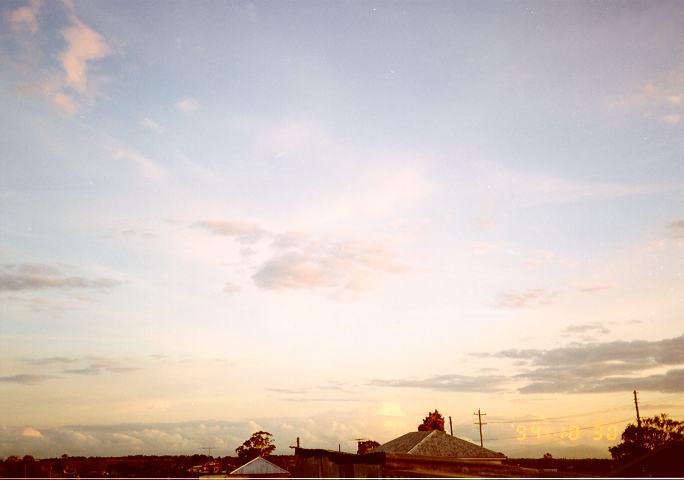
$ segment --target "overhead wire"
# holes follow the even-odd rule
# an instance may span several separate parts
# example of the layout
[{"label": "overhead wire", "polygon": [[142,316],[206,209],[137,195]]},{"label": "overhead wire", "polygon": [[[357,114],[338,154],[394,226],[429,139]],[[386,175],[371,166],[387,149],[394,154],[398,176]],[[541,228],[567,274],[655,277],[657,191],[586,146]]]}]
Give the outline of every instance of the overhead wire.
[{"label": "overhead wire", "polygon": [[[629,418],[620,420],[616,420],[611,422],[589,426],[579,427],[572,429],[572,431],[580,431],[592,429],[599,427],[607,426],[631,420],[634,418],[630,417]],[[561,434],[569,434],[569,430],[563,430],[561,431],[550,432],[542,433],[537,433],[530,436],[535,437],[547,436]],[[491,442],[495,441],[515,439],[519,439],[521,437],[519,435],[512,437],[505,437],[490,439],[487,440]]]},{"label": "overhead wire", "polygon": [[623,410],[628,410],[632,408],[628,406],[622,406],[620,407],[612,407],[614,408],[600,410],[582,413],[569,415],[553,417],[542,417],[535,419],[520,419],[516,420],[496,421],[488,421],[489,424],[510,424],[543,422],[557,420],[565,420],[571,418],[581,417],[596,414],[613,412]]}]

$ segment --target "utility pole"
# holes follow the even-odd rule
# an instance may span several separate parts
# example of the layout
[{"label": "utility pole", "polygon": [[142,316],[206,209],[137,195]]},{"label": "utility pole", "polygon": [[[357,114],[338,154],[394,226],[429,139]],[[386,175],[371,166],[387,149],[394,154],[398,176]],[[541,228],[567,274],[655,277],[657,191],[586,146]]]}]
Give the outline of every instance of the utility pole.
[{"label": "utility pole", "polygon": [[300,437],[296,437],[296,446],[290,446],[288,447],[293,449],[296,448],[300,448]]},{"label": "utility pole", "polygon": [[633,392],[636,411],[637,423],[637,441],[640,445],[641,443],[641,422],[638,403],[637,392],[635,389]]},{"label": "utility pole", "polygon": [[206,450],[208,452],[207,455],[209,457],[211,457],[211,449],[216,448],[214,447],[201,447],[202,450]]},{"label": "utility pole", "polygon": [[634,401],[636,410],[637,424],[639,431],[641,428],[641,422],[638,403],[637,392],[636,390],[633,391],[634,397]]},{"label": "utility pole", "polygon": [[453,436],[453,431],[452,418],[453,417],[449,416],[449,423],[451,436]]},{"label": "utility pole", "polygon": [[483,446],[483,433],[482,426],[488,424],[482,422],[482,416],[487,414],[485,413],[481,413],[481,409],[478,409],[477,413],[472,414],[478,416],[478,422],[475,422],[475,424],[479,424],[480,442],[482,448]]}]

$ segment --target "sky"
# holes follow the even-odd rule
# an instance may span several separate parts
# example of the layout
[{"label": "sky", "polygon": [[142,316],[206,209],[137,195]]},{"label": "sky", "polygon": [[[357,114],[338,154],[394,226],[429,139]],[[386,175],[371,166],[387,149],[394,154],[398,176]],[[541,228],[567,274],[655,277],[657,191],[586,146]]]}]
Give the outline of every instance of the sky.
[{"label": "sky", "polygon": [[212,455],[230,455],[256,429],[273,433],[278,454],[289,454],[297,436],[305,447],[355,451],[357,437],[385,442],[410,431],[434,408],[452,419],[456,436],[480,442],[473,412],[485,412],[484,446],[511,456],[606,457],[627,423],[635,420],[633,391],[637,389],[642,417],[665,413],[684,420],[684,48],[684,3],[663,1],[541,2],[466,1],[202,2],[29,0],[0,2],[0,456],[192,454],[212,445]]}]

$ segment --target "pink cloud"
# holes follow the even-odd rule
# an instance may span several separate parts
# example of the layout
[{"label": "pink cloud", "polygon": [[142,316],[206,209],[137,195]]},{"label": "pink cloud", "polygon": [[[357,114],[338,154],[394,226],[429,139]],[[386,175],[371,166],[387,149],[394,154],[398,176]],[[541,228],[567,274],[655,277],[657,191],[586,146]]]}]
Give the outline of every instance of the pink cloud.
[{"label": "pink cloud", "polygon": [[61,63],[65,73],[65,85],[71,87],[83,95],[87,90],[87,72],[88,62],[106,57],[111,51],[109,47],[101,35],[93,30],[75,17],[72,17],[72,25],[63,31],[62,34],[67,43],[67,48],[60,56]]}]

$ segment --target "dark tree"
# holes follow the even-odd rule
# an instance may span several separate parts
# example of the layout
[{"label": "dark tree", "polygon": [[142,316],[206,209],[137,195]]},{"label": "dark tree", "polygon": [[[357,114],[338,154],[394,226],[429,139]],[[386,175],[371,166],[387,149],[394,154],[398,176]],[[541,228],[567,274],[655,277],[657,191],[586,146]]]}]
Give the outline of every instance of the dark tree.
[{"label": "dark tree", "polygon": [[661,413],[661,415],[642,419],[642,424],[641,428],[631,423],[625,429],[622,435],[622,443],[608,448],[614,460],[622,461],[627,460],[639,455],[653,450],[665,444],[684,440],[684,421],[676,421],[671,419],[667,414]]},{"label": "dark tree", "polygon": [[264,431],[259,431],[252,434],[253,435],[235,450],[241,463],[243,464],[259,456],[264,457],[270,454],[277,448],[272,442],[272,434]]},{"label": "dark tree", "polygon": [[364,441],[358,441],[358,447],[357,454],[362,455],[360,454],[365,454],[370,452],[376,447],[380,446],[380,443],[377,442],[372,440],[366,440]]},{"label": "dark tree", "polygon": [[418,431],[429,431],[434,430],[445,431],[444,424],[444,417],[436,410],[433,412],[429,412],[428,416],[424,419],[422,424],[418,426]]}]

